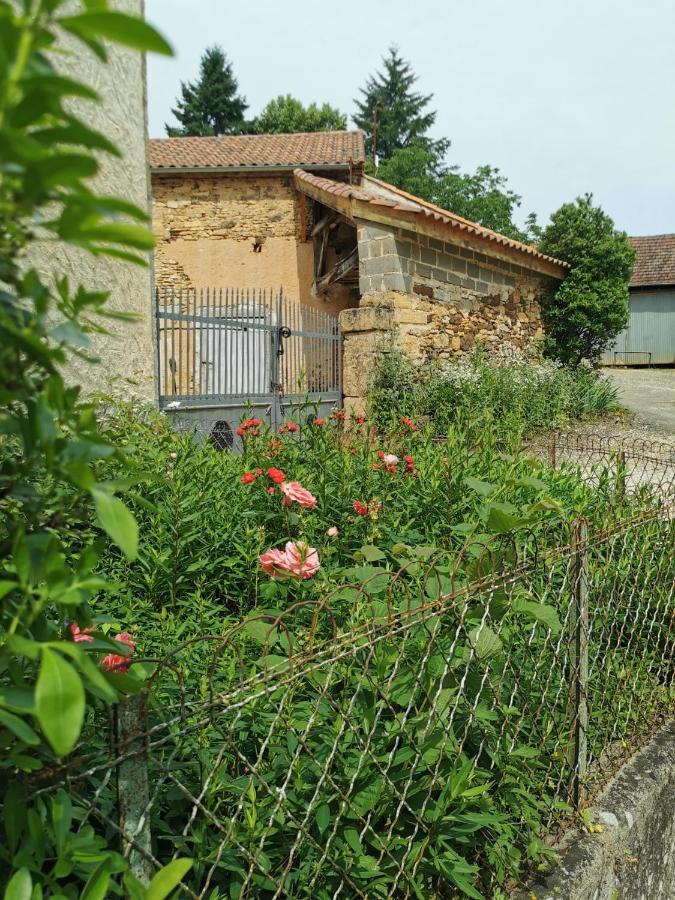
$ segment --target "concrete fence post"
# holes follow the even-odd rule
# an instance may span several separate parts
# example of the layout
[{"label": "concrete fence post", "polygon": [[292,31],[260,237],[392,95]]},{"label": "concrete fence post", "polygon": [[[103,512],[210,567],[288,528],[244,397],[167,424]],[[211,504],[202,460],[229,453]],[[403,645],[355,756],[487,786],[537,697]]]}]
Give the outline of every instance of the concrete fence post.
[{"label": "concrete fence post", "polygon": [[578,811],[583,801],[583,793],[587,767],[589,643],[589,576],[588,553],[588,527],[585,520],[581,519],[574,523],[572,535],[572,554],[570,565],[571,604],[569,622],[570,701],[569,712],[571,727],[571,736],[568,758],[570,766],[570,782],[569,786],[570,804]]},{"label": "concrete fence post", "polygon": [[149,816],[149,788],[147,758],[147,693],[143,693],[123,698],[115,707],[115,730],[116,754],[121,758],[117,770],[118,802],[119,825],[122,833],[122,853],[129,860],[130,872],[146,887],[155,872],[151,860],[151,834]]}]

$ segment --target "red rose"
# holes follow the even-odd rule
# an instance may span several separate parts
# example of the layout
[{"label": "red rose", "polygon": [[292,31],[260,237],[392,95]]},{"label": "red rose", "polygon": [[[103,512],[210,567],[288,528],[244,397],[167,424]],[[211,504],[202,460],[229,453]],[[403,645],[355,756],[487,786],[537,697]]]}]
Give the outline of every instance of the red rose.
[{"label": "red rose", "polygon": [[245,437],[245,430],[243,427],[239,427],[235,430],[235,434],[241,437]]},{"label": "red rose", "polygon": [[360,501],[353,501],[352,506],[354,512],[361,516],[365,516],[368,515],[368,506]]},{"label": "red rose", "polygon": [[315,418],[313,424],[317,427],[321,427],[325,425],[325,420],[322,418]]},{"label": "red rose", "polygon": [[271,467],[267,471],[268,477],[276,484],[281,484],[285,479],[285,473],[277,468]]},{"label": "red rose", "polygon": [[245,472],[241,479],[242,483],[246,484],[250,484],[255,481],[255,477],[254,473],[250,472]]}]

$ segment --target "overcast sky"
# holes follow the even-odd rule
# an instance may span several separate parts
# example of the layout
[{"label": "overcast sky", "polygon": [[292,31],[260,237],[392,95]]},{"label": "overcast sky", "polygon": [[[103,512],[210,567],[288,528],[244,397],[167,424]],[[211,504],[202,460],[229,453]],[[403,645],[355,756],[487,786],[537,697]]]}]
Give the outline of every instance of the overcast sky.
[{"label": "overcast sky", "polygon": [[175,58],[150,57],[148,65],[150,135],[162,136],[182,80],[194,80],[204,47],[219,42],[230,59],[252,116],[279,93],[291,93],[305,103],[327,101],[351,116],[358,90],[378,67],[389,44],[396,43],[419,77],[419,91],[435,94],[431,105],[438,112],[433,134],[451,138],[449,161],[468,171],[485,162],[500,168],[523,199],[519,219],[533,209],[543,222],[562,203],[590,190],[619,226],[632,234],[675,232],[675,3],[671,0],[400,0],[337,3],[315,0],[146,0],[146,16],[174,44]]}]

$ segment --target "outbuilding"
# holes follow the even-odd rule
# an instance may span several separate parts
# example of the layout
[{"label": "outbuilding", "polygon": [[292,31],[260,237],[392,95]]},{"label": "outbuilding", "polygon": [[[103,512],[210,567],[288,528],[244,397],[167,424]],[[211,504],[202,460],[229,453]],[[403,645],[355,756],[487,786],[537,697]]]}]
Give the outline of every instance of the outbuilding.
[{"label": "outbuilding", "polygon": [[629,239],[637,253],[630,285],[630,316],[627,328],[622,331],[604,355],[603,362],[609,365],[675,365],[675,233],[649,236],[636,236]]}]

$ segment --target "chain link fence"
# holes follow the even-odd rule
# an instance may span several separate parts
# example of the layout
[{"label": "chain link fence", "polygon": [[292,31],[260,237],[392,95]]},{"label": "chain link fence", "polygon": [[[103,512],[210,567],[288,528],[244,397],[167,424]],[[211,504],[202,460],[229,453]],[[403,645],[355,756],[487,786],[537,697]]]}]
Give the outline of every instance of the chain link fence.
[{"label": "chain link fence", "polygon": [[[319,600],[297,603],[288,609],[258,611],[224,635],[203,635],[157,661],[145,694],[124,700],[111,716],[112,751],[93,751],[52,774],[52,784],[65,784],[101,826],[118,835],[136,873],[144,880],[175,855],[195,859],[183,895],[198,898],[499,897],[533,866],[547,863],[553,841],[623,762],[673,715],[675,695],[675,556],[671,474],[657,479],[657,500],[649,510],[589,533],[585,520],[553,523],[539,533],[508,534],[494,546],[469,545],[459,554],[401,548],[406,558],[395,572],[373,560],[362,575]],[[631,480],[631,454],[598,462],[591,447],[586,465],[556,458],[555,465],[577,465],[583,477],[617,478],[628,492],[646,487]]]}]

